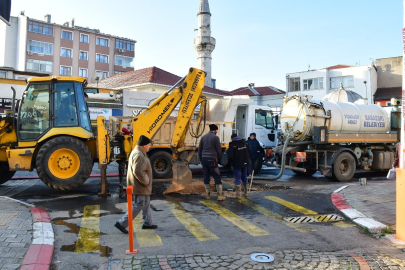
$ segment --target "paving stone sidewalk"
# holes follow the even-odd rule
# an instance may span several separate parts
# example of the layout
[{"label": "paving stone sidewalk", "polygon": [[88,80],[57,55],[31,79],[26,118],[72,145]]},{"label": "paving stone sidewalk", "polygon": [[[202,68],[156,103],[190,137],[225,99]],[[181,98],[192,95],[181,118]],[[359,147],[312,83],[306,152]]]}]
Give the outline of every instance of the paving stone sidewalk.
[{"label": "paving stone sidewalk", "polygon": [[0,197],[0,204],[1,206],[0,215],[0,269],[3,270],[20,269],[22,263],[25,255],[32,241],[33,222],[31,212],[28,206],[26,206],[16,201],[2,197]]},{"label": "paving stone sidewalk", "polygon": [[[177,270],[206,270],[210,269],[214,270],[239,269],[237,270],[252,269],[305,269],[310,270],[333,269],[352,270],[375,269],[387,269],[394,270],[405,269],[405,261],[396,259],[387,254],[365,253],[359,253],[353,254],[349,253],[329,252],[318,252],[314,250],[283,250],[271,254],[276,259],[271,263],[262,263],[251,260],[250,255],[237,254],[230,256],[217,256],[210,254],[197,254],[170,256],[166,256],[146,257],[138,255],[127,255],[123,260],[121,269],[166,270],[172,269]],[[367,264],[369,268],[364,268]]]},{"label": "paving stone sidewalk", "polygon": [[341,191],[347,203],[351,205],[355,209],[362,213],[368,217],[387,225],[392,229],[395,230],[396,216],[396,180],[382,180],[384,181],[370,182],[365,186],[357,184],[351,184]]}]

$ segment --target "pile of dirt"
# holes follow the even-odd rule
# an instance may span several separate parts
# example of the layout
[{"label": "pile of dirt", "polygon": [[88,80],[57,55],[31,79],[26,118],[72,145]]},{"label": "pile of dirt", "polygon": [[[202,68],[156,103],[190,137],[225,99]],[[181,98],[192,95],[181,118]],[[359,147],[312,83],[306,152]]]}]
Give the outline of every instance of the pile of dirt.
[{"label": "pile of dirt", "polygon": [[[193,179],[191,183],[182,190],[181,190],[176,193],[185,194],[198,194],[205,195],[205,187],[204,182],[200,179]],[[282,185],[278,186],[272,185],[262,185],[253,183],[251,188],[251,192],[259,191],[280,190],[290,189],[289,186]],[[222,181],[224,187],[224,191],[225,195],[230,195],[231,197],[234,193],[234,179],[223,178]],[[162,192],[169,187],[171,183],[171,179],[154,179],[154,186],[163,184],[166,188],[160,187],[162,188]],[[215,193],[215,184],[213,179],[211,179],[210,184],[210,189],[212,193]]]}]

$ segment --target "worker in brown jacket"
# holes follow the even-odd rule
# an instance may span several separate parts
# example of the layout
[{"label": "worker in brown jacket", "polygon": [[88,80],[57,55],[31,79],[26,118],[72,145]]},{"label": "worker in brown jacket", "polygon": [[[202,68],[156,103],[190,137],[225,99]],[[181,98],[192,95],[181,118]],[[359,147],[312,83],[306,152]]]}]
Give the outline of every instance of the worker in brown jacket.
[{"label": "worker in brown jacket", "polygon": [[[142,209],[143,215],[143,224],[142,229],[155,229],[159,226],[152,224],[150,201],[150,195],[152,192],[152,170],[150,161],[147,155],[151,145],[151,141],[148,137],[141,135],[135,148],[131,153],[129,157],[127,175],[127,186],[133,186],[133,193],[134,197],[132,214],[134,219]],[[127,229],[128,225],[128,211],[119,221],[115,223],[115,227],[124,233],[128,233]]]}]

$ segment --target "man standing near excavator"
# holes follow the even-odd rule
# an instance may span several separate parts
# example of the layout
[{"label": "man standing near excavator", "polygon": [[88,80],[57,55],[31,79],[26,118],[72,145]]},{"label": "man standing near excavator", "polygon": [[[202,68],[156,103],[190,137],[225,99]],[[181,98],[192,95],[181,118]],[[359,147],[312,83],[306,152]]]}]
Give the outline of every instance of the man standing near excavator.
[{"label": "man standing near excavator", "polygon": [[[133,194],[134,196],[132,213],[134,219],[142,210],[143,218],[143,224],[142,229],[155,229],[159,226],[152,224],[150,201],[150,195],[152,192],[152,171],[150,162],[147,153],[151,146],[151,140],[142,134],[139,138],[137,145],[131,153],[129,157],[127,176],[127,186],[133,186]],[[122,217],[114,226],[122,232],[128,234],[126,227],[128,226],[128,211]]]},{"label": "man standing near excavator", "polygon": [[222,150],[219,138],[216,134],[218,133],[218,126],[214,124],[209,124],[210,131],[201,138],[198,149],[198,155],[202,165],[203,165],[203,175],[206,192],[206,199],[210,200],[210,176],[214,177],[217,193],[218,191],[218,196],[217,200],[220,201],[227,199],[223,195],[222,184],[219,171],[218,164],[218,160],[221,156]]}]

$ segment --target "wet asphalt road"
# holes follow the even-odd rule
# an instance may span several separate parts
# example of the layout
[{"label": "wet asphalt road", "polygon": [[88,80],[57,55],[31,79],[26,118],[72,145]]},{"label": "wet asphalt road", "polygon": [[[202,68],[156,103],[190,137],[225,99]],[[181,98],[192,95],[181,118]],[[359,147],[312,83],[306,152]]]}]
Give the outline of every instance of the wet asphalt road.
[{"label": "wet asphalt road", "polygon": [[[145,255],[166,255],[208,253],[226,255],[249,251],[260,252],[270,249],[275,250],[297,249],[327,251],[355,250],[376,250],[388,253],[392,248],[381,243],[347,220],[339,222],[323,222],[306,224],[301,228],[296,228],[281,218],[303,216],[307,213],[316,214],[340,214],[331,202],[330,194],[345,183],[331,182],[318,173],[309,178],[298,177],[287,169],[285,175],[277,181],[258,180],[253,182],[269,187],[266,191],[252,192],[247,203],[239,202],[229,198],[225,201],[217,203],[214,194],[208,206],[205,202],[204,197],[200,195],[161,195],[159,191],[162,187],[156,186],[157,194],[152,195],[152,204],[160,211],[152,213],[153,222],[160,227],[145,239],[137,239],[138,249]],[[71,191],[56,191],[49,188],[39,180],[21,181],[8,181],[5,186],[0,186],[0,195],[8,196],[30,203],[47,210],[50,216],[55,234],[55,247],[53,263],[55,269],[67,269],[62,266],[68,262],[77,264],[89,269],[113,259],[128,248],[128,238],[113,226],[126,210],[126,200],[118,197],[118,177],[109,177],[111,197],[98,197],[96,193],[100,191],[99,178],[91,178],[81,187]],[[99,225],[99,236],[96,249],[89,252],[78,249],[80,230],[82,226],[84,209],[90,206],[100,210],[96,221]],[[193,227],[207,230],[214,238],[205,238],[185,225],[176,211],[187,217]],[[369,182],[383,179],[385,174],[359,174],[351,182],[358,182],[358,177],[367,177]],[[276,175],[279,169],[264,169],[260,175]],[[111,164],[108,173],[116,173],[117,165]],[[230,171],[222,171],[223,178],[231,178]],[[202,177],[197,173],[193,177],[197,179]],[[96,166],[92,173],[98,173]]]}]

